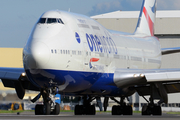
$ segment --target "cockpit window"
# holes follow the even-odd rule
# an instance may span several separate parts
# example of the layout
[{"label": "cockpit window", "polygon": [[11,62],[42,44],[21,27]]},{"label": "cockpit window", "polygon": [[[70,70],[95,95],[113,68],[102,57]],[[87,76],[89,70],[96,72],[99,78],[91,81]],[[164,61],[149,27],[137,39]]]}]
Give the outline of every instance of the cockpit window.
[{"label": "cockpit window", "polygon": [[47,22],[48,24],[53,23],[57,23],[57,22],[56,18],[47,18]]},{"label": "cockpit window", "polygon": [[58,23],[60,23],[64,24],[62,20],[60,18],[56,19],[58,20]]},{"label": "cockpit window", "polygon": [[46,24],[45,23],[47,24],[58,23],[64,24],[62,20],[59,18],[40,18],[38,22],[38,23],[42,24]]},{"label": "cockpit window", "polygon": [[46,22],[46,18],[40,18],[38,22],[39,23],[41,23],[42,24]]}]

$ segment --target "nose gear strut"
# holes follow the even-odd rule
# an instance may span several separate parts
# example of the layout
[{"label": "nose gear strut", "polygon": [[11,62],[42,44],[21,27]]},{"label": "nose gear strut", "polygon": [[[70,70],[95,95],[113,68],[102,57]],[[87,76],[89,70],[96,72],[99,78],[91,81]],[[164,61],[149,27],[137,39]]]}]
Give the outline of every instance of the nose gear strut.
[{"label": "nose gear strut", "polygon": [[37,104],[35,107],[35,115],[58,115],[60,112],[60,108],[59,104],[55,102],[55,95],[56,95],[58,91],[58,87],[54,87],[50,89],[42,89],[40,95],[38,94],[39,95],[35,97],[36,99],[31,100],[34,102],[35,100],[39,100],[36,98],[41,98],[38,96],[42,95],[43,99],[43,104]]}]

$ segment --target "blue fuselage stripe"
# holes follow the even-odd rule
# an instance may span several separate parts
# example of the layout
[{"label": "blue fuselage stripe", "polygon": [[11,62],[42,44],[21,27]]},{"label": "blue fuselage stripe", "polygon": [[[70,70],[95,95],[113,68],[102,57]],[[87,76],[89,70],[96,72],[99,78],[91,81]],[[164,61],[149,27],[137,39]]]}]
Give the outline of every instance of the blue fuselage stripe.
[{"label": "blue fuselage stripe", "polygon": [[75,71],[55,70],[51,70],[47,69],[43,70],[39,70],[35,69],[37,70],[26,70],[26,72],[28,76],[33,83],[35,82],[37,84],[42,88],[48,87],[57,86],[59,87],[60,93],[73,93],[78,95],[89,94],[109,95],[114,95],[118,96],[122,94],[123,93],[121,89],[117,88],[113,80],[114,74],[112,73],[105,73],[89,72]]}]

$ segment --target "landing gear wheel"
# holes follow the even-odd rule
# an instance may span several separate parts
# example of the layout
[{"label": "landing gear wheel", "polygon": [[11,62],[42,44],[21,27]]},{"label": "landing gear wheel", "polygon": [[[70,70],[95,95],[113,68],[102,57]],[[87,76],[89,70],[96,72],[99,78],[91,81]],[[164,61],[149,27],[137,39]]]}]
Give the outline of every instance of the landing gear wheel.
[{"label": "landing gear wheel", "polygon": [[85,114],[89,115],[95,115],[96,113],[95,106],[93,105],[91,105],[88,107],[89,109],[88,113]]},{"label": "landing gear wheel", "polygon": [[83,105],[77,105],[75,106],[74,115],[95,115],[96,114],[96,110],[94,105],[91,105],[91,103],[95,98],[96,97],[86,96],[82,96],[84,97],[80,97],[79,101],[81,99],[83,99]]},{"label": "landing gear wheel", "polygon": [[162,115],[162,111],[160,106],[153,106],[152,113],[154,115]]},{"label": "landing gear wheel", "polygon": [[95,115],[96,113],[95,106],[94,105],[86,106],[80,105],[76,105],[75,107],[74,114],[77,115]]},{"label": "landing gear wheel", "polygon": [[115,104],[112,108],[112,115],[122,115],[123,114],[122,110],[123,112],[123,108],[120,106],[116,106]]},{"label": "landing gear wheel", "polygon": [[37,104],[35,107],[35,115],[43,115],[43,105]]},{"label": "landing gear wheel", "polygon": [[162,113],[161,106],[157,106],[153,105],[155,106],[151,106],[147,105],[149,106],[143,106],[142,111],[142,115],[162,115]]},{"label": "landing gear wheel", "polygon": [[112,115],[117,115],[117,106],[114,105],[112,108],[112,112],[111,110]]},{"label": "landing gear wheel", "polygon": [[132,107],[130,106],[123,106],[123,115],[132,115],[133,114]]},{"label": "landing gear wheel", "polygon": [[76,105],[75,107],[74,114],[77,115],[82,115],[83,113],[83,106],[81,105]]},{"label": "landing gear wheel", "polygon": [[60,107],[58,103],[57,102],[53,111],[53,115],[58,115],[60,112]]},{"label": "landing gear wheel", "polygon": [[48,103],[46,103],[43,108],[43,111],[44,115],[50,115],[51,111],[50,104]]},{"label": "landing gear wheel", "polygon": [[151,110],[150,106],[144,105],[142,108],[142,115],[151,115]]},{"label": "landing gear wheel", "polygon": [[132,107],[130,106],[113,106],[112,109],[112,115],[132,115],[133,111],[132,112]]}]

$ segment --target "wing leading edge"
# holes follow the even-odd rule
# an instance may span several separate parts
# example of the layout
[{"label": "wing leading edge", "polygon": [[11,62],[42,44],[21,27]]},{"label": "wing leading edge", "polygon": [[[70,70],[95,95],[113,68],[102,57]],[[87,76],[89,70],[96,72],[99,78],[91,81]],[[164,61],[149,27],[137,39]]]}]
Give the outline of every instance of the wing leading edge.
[{"label": "wing leading edge", "polygon": [[176,47],[172,48],[162,48],[161,51],[162,55],[164,55],[176,53],[180,52],[180,47]]},{"label": "wing leading edge", "polygon": [[[180,92],[180,69],[153,69],[147,70],[129,69],[117,69],[114,74],[114,83],[115,83],[117,87],[122,88],[127,87],[131,87],[135,89],[138,93],[140,96],[151,95],[153,92],[154,98],[161,99],[163,102],[168,103],[168,99],[167,94],[170,93],[175,93]],[[154,91],[151,91],[152,90]]]},{"label": "wing leading edge", "polygon": [[[130,81],[128,82],[133,81],[133,84],[131,85],[144,84],[156,82],[163,82],[161,83],[173,82],[180,81],[180,69],[116,69],[115,73],[114,74],[114,80],[115,84],[119,87],[121,87],[122,83],[123,81],[123,83],[129,80]],[[129,86],[128,84],[125,86]],[[135,82],[136,80],[137,82],[137,83]]]}]

